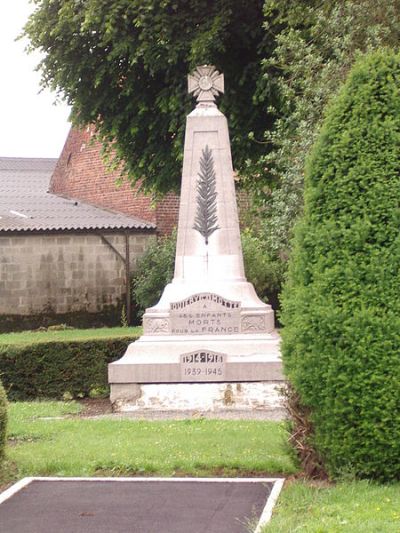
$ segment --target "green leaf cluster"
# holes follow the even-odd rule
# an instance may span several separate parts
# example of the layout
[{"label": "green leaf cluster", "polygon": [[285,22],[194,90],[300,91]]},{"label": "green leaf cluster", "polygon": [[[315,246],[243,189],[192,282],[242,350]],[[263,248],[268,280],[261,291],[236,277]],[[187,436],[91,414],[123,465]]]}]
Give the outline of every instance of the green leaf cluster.
[{"label": "green leaf cluster", "polygon": [[268,248],[262,233],[258,232],[254,229],[246,228],[241,232],[241,239],[246,278],[254,285],[257,295],[266,302],[269,300],[269,296],[276,293],[280,290],[283,276],[283,269],[282,262],[268,255]]},{"label": "green leaf cluster", "polygon": [[[104,339],[85,341],[72,341],[38,342],[33,344],[13,345],[0,345],[0,374],[9,399],[13,401],[49,398],[57,399],[86,397],[100,390],[107,390],[108,385],[107,374],[107,365],[121,357],[126,350],[128,343],[133,339],[121,338]],[[1,426],[1,411],[0,413],[0,428]]]},{"label": "green leaf cluster", "polygon": [[283,296],[283,356],[285,372],[304,404],[311,412],[311,421],[314,426],[313,443],[331,475],[338,476],[347,471],[357,476],[387,480],[400,478],[400,211],[400,54],[384,49],[366,56],[357,63],[340,93],[330,106],[322,129],[308,162],[305,185],[305,210],[296,232],[288,279]]},{"label": "green leaf cluster", "polygon": [[143,187],[158,191],[165,191],[178,184],[180,178],[185,117],[194,106],[186,88],[188,73],[199,64],[213,64],[224,72],[227,89],[221,107],[229,117],[233,150],[239,168],[247,157],[257,158],[263,147],[254,144],[248,137],[250,130],[261,136],[269,119],[266,105],[257,97],[259,84],[265,85],[261,75],[261,59],[265,56],[269,41],[263,29],[263,0],[111,0],[34,0],[36,8],[25,27],[24,34],[29,40],[30,49],[44,52],[40,67],[43,85],[56,91],[72,105],[72,118],[79,125],[95,124],[100,138],[116,152],[117,162],[122,161],[131,181],[143,180]]},{"label": "green leaf cluster", "polygon": [[153,241],[147,248],[144,254],[138,261],[132,281],[132,292],[134,303],[138,310],[138,316],[141,317],[147,308],[151,307],[157,303],[160,298],[165,287],[173,278],[176,247],[176,231],[173,231],[171,235],[161,238],[157,241]]}]

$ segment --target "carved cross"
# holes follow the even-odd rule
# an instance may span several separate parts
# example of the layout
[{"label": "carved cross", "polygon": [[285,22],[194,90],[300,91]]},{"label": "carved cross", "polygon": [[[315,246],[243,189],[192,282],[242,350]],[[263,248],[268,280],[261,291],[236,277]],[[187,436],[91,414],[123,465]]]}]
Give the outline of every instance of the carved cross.
[{"label": "carved cross", "polygon": [[215,103],[215,98],[220,93],[224,93],[224,76],[218,72],[214,66],[210,65],[204,65],[196,68],[188,77],[188,92],[194,95],[199,103]]}]

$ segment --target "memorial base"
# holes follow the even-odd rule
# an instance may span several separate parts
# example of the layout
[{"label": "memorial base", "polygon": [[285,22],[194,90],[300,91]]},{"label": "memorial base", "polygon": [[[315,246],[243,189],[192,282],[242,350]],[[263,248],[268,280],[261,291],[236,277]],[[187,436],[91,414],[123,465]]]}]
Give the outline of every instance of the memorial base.
[{"label": "memorial base", "polygon": [[[111,401],[115,406],[126,404],[134,406],[143,395],[141,384],[189,384],[216,385],[215,390],[222,385],[233,384],[259,383],[282,384],[284,380],[279,347],[279,337],[275,332],[267,335],[263,334],[258,335],[204,336],[171,336],[159,337],[143,336],[137,341],[130,344],[124,356],[119,360],[109,365],[109,380],[111,391]],[[196,393],[206,389],[189,387],[193,401],[196,403]],[[162,389],[158,388],[156,398]]]},{"label": "memorial base", "polygon": [[282,382],[247,382],[245,383],[218,383],[142,384],[113,384],[111,392],[111,398],[114,412],[131,413],[137,416],[152,412],[154,416],[158,413],[194,416],[204,413],[204,416],[217,414],[223,418],[249,417],[254,418],[283,419],[285,414],[281,392]]}]

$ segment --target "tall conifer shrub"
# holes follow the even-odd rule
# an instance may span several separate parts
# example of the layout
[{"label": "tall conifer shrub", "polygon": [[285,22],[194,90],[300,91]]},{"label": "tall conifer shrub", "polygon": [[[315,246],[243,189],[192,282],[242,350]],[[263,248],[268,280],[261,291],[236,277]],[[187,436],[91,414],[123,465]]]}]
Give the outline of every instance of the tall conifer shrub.
[{"label": "tall conifer shrub", "polygon": [[400,55],[386,49],[365,57],[356,64],[342,90],[328,110],[322,130],[309,159],[306,174],[304,216],[297,226],[288,280],[283,293],[283,360],[286,374],[306,413],[306,425],[312,429],[309,441],[331,476],[336,477],[347,471],[357,476],[385,480],[400,479]]}]

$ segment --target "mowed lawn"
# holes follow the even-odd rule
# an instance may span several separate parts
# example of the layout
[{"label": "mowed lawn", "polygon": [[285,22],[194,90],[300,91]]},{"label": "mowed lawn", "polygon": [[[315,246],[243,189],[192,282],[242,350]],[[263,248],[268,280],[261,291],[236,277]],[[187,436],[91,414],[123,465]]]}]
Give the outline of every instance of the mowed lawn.
[{"label": "mowed lawn", "polygon": [[179,421],[138,421],[126,419],[83,419],[76,417],[80,407],[76,402],[18,402],[10,404],[7,458],[10,462],[15,463],[19,477],[37,475],[45,476],[142,475],[158,474],[163,476],[182,475],[200,476],[221,475],[255,475],[274,474],[289,475],[296,472],[296,467],[284,450],[285,432],[283,424],[272,422],[192,419]]},{"label": "mowed lawn", "polygon": [[263,529],[263,533],[290,533],[294,532],[309,533],[400,533],[400,483],[388,485],[380,485],[365,481],[356,481],[342,482],[330,485],[323,485],[302,481],[289,481],[285,485],[277,504],[271,522]]},{"label": "mowed lawn", "polygon": [[73,329],[60,329],[40,331],[28,331],[0,334],[0,345],[16,345],[38,343],[45,342],[68,341],[70,342],[100,339],[117,338],[125,337],[134,339],[141,335],[142,331],[142,327],[116,327],[112,328]]}]

